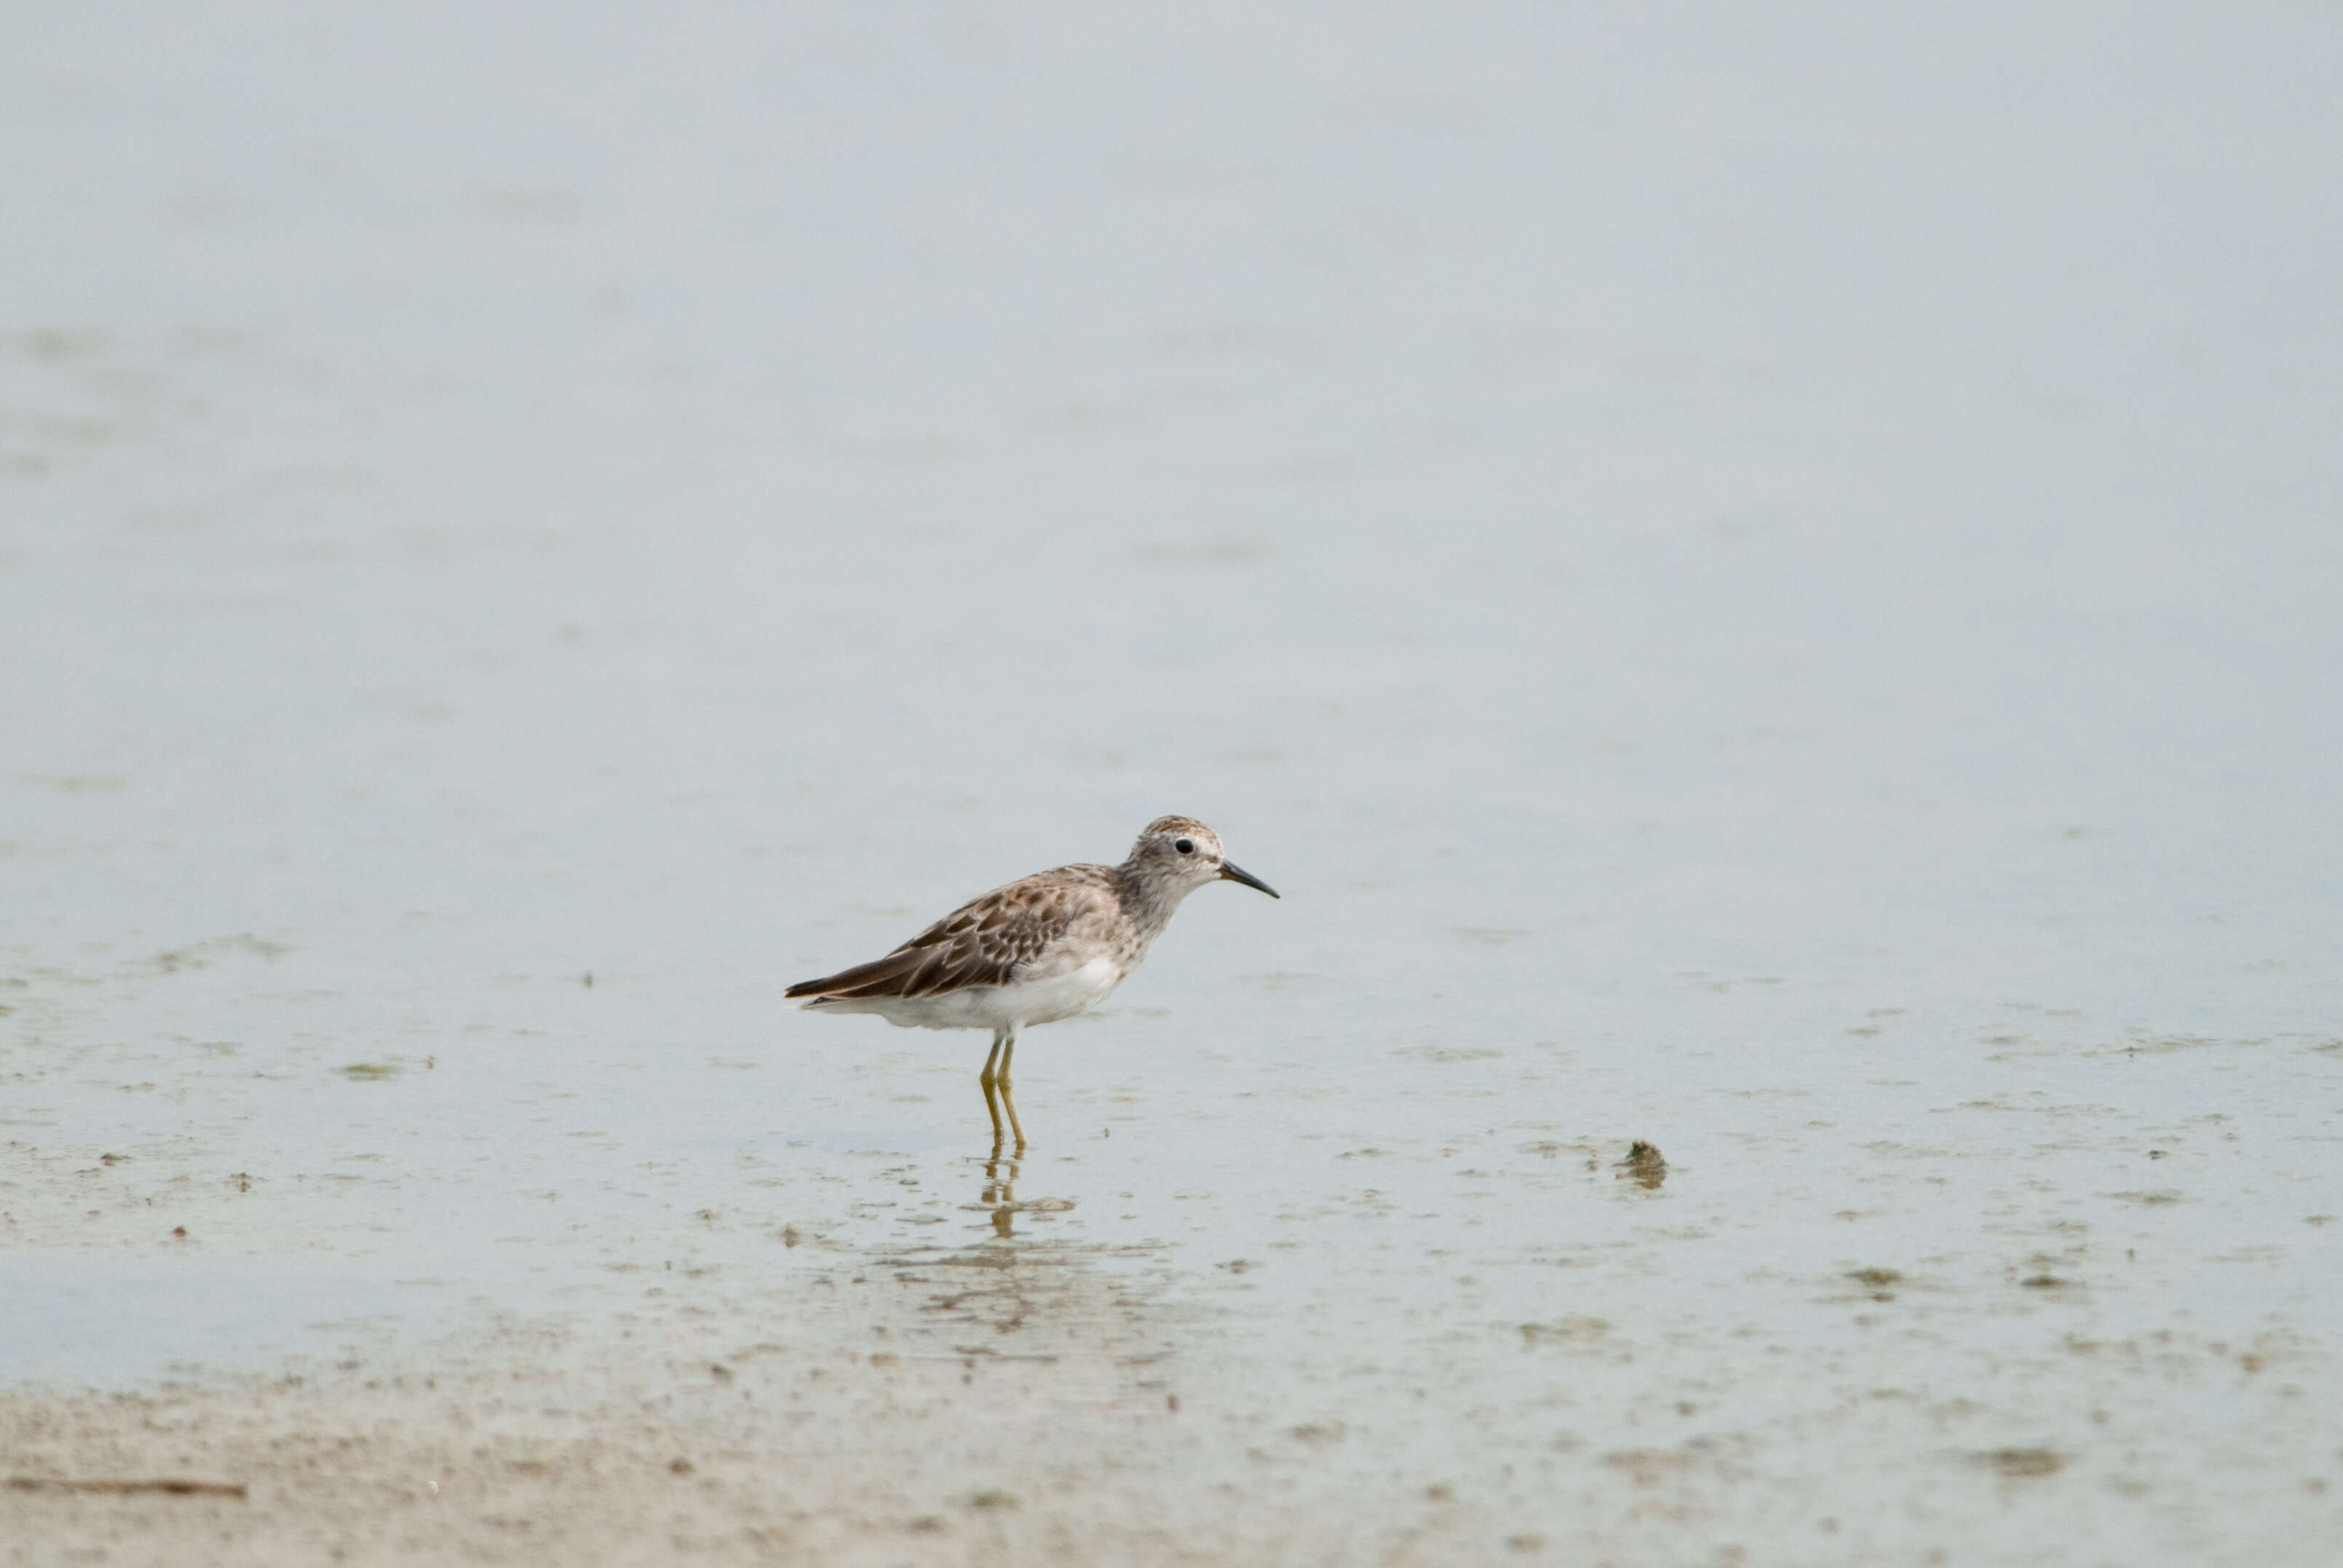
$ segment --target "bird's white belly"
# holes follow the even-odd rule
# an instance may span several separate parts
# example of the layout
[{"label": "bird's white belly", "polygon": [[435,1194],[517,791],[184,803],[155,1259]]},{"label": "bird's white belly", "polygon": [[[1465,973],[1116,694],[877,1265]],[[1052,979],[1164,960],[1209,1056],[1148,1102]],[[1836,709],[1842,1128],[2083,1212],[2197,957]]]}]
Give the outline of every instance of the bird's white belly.
[{"label": "bird's white belly", "polygon": [[940,995],[910,998],[881,997],[827,1002],[823,1010],[875,1012],[900,1026],[934,1029],[977,1028],[995,1030],[1030,1026],[1061,1020],[1087,1010],[1110,996],[1124,977],[1123,968],[1102,955],[1077,968],[1000,987],[973,987]]}]

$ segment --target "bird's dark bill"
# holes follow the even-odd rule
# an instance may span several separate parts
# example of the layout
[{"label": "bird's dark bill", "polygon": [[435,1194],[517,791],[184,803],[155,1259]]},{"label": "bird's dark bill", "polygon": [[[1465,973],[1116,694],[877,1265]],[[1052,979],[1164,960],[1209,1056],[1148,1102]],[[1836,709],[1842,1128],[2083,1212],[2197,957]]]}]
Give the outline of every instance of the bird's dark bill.
[{"label": "bird's dark bill", "polygon": [[1259,890],[1275,899],[1281,897],[1270,886],[1232,863],[1224,862],[1220,872],[1221,879],[1234,881]]}]

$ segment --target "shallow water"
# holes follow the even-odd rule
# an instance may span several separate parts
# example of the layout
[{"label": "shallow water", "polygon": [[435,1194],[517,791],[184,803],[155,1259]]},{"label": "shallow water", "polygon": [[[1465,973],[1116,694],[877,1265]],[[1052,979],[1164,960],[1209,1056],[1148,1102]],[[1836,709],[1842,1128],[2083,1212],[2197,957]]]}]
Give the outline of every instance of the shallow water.
[{"label": "shallow water", "polygon": [[[905,1367],[1112,1352],[1113,1393],[1070,1393],[1052,1453],[1117,1456],[1172,1532],[1278,1500],[1310,1521],[1285,1556],[1391,1554],[1451,1503],[1484,1508],[1474,1552],[1616,1552],[1621,1561],[2319,1561],[2338,1518],[2338,973],[2337,384],[2334,146],[2343,33],[2316,15],[1629,20],[1267,16],[711,15],[681,31],[567,12],[432,22],[73,6],[23,14],[0,60],[13,242],[0,256],[0,1381],[35,1392],[541,1358],[555,1329],[580,1388],[637,1329],[702,1348],[900,1346]],[[1209,889],[1104,1010],[1028,1035],[1016,1080],[1031,1151],[987,1161],[979,1039],[789,1011],[787,983],[881,951],[961,898],[1045,863],[1117,858],[1141,822],[1200,815],[1285,900]],[[966,1495],[994,1483],[897,1412],[863,1437]],[[1134,1436],[1119,1412],[1179,1396],[1184,1442]]]}]

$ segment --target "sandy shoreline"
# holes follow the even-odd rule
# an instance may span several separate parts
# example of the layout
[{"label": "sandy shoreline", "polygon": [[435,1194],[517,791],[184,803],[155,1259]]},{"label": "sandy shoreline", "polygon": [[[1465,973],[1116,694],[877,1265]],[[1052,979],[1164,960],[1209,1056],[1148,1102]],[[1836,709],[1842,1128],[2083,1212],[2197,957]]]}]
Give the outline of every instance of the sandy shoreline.
[{"label": "sandy shoreline", "polygon": [[[2070,1344],[2060,1372],[2107,1425],[2108,1442],[2009,1442],[2011,1389],[1789,1391],[1755,1421],[1719,1426],[1694,1415],[1664,1332],[1625,1338],[1599,1319],[1568,1319],[1509,1334],[1519,1382],[1513,1397],[1435,1412],[1363,1363],[1367,1383],[1347,1405],[1216,1358],[1216,1313],[1167,1312],[1141,1282],[1059,1254],[981,1244],[881,1261],[841,1254],[838,1271],[746,1292],[683,1292],[587,1320],[519,1320],[377,1362],[130,1392],[0,1394],[0,1449],[10,1485],[0,1488],[0,1562],[339,1563],[1832,1563],[2072,1561],[2079,1532],[2138,1543],[2159,1533],[2194,1563],[2316,1563],[2332,1509],[2318,1456],[2295,1450],[2310,1390],[2332,1377],[2322,1352],[2300,1341],[2210,1345],[2165,1332],[2146,1342]],[[2263,1433],[2150,1433],[2141,1419],[2178,1387],[2255,1384],[2278,1420]],[[1624,1374],[1635,1393],[1588,1408],[1569,1392]],[[81,1488],[167,1479],[205,1483],[194,1495]],[[1905,1284],[1864,1284],[1885,1303]]]},{"label": "sandy shoreline", "polygon": [[[1314,1501],[1305,1473],[1341,1433],[1291,1434],[1192,1392],[1182,1400],[1162,1350],[1145,1346],[1094,1280],[997,1288],[1023,1263],[990,1270],[979,1307],[925,1281],[863,1282],[891,1299],[861,1337],[896,1348],[862,1351],[830,1340],[740,1344],[721,1314],[697,1311],[592,1342],[557,1328],[516,1326],[392,1372],[347,1371],[119,1393],[0,1395],[0,1448],[12,1485],[0,1493],[0,1562],[139,1561],[236,1563],[493,1562],[1127,1563],[1286,1562],[1367,1554],[1389,1562],[1456,1563],[1514,1557],[1534,1546],[1516,1510],[1493,1509],[1436,1482],[1335,1512]],[[244,1488],[243,1497],[68,1491],[64,1484],[166,1479]],[[1005,1332],[1020,1348],[1000,1352],[981,1340]]]}]

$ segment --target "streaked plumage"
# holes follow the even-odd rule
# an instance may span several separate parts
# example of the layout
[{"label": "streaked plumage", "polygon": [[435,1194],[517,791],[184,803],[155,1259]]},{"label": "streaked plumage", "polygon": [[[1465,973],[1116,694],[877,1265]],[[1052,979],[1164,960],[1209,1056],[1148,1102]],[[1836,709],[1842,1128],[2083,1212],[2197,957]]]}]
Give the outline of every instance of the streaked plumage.
[{"label": "streaked plumage", "polygon": [[1210,880],[1234,879],[1276,897],[1274,890],[1227,861],[1216,833],[1193,819],[1168,815],[1150,824],[1120,866],[1072,865],[1028,876],[973,900],[880,959],[790,987],[786,994],[825,1012],[873,1012],[901,1027],[992,1029],[993,1050],[980,1077],[998,1137],[1001,1116],[992,1099],[997,1085],[1021,1147],[1024,1141],[1009,1092],[1009,1063],[1020,1029],[1073,1017],[1104,1000],[1139,964],[1186,896]]}]

